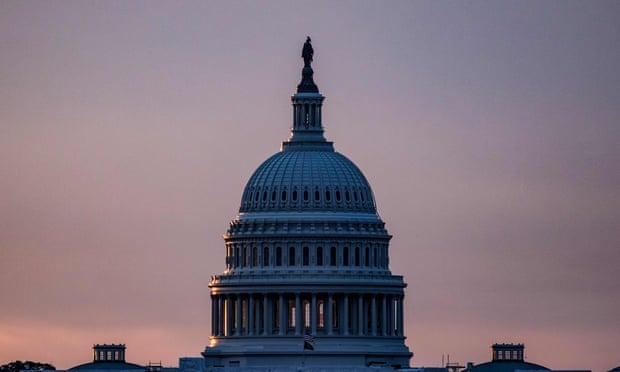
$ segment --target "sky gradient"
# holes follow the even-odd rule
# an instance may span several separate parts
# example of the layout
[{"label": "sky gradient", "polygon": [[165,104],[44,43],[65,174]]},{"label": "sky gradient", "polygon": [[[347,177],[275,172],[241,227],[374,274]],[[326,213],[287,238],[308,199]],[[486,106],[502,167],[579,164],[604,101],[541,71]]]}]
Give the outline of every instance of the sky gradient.
[{"label": "sky gradient", "polygon": [[92,343],[127,343],[127,360],[138,363],[154,361],[176,366],[180,356],[198,356],[208,342],[210,313],[209,276],[224,271],[225,248],[221,236],[238,209],[243,187],[254,169],[286,140],[292,116],[289,98],[300,78],[302,45],[307,34],[313,38],[315,81],[326,98],[323,112],[327,138],[362,169],[372,186],[380,214],[393,238],[390,247],[392,273],[406,276],[406,342],[415,354],[412,366],[437,366],[448,353],[452,361],[480,363],[489,360],[488,346],[495,342],[525,342],[527,360],[556,369],[609,370],[620,363],[620,1],[521,1],[311,2],[1,1],[0,12],[0,363],[27,358],[67,368],[90,360]]}]

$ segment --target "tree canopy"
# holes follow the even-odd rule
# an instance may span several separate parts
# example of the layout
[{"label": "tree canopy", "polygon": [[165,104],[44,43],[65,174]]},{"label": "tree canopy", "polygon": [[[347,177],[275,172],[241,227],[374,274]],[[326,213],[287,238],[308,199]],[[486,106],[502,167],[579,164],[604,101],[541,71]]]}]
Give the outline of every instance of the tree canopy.
[{"label": "tree canopy", "polygon": [[42,363],[31,361],[25,361],[23,362],[18,360],[18,361],[11,362],[0,366],[0,372],[18,372],[24,370],[39,370],[37,371],[46,370],[57,370],[53,365],[46,363]]}]

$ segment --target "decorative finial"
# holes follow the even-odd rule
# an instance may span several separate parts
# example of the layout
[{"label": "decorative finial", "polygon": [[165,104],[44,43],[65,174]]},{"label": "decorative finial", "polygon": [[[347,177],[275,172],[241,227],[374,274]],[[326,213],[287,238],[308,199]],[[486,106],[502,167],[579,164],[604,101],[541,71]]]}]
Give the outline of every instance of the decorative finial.
[{"label": "decorative finial", "polygon": [[308,66],[308,68],[313,60],[313,52],[314,54],[313,48],[311,44],[311,39],[308,35],[305,43],[304,43],[302,51],[302,57],[304,60],[304,67]]}]

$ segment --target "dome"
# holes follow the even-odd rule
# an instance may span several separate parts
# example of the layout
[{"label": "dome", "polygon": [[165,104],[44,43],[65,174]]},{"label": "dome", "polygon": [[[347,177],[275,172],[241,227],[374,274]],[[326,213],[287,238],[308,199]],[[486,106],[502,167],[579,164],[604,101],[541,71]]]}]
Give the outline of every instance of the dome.
[{"label": "dome", "polygon": [[282,151],[273,155],[261,164],[251,176],[244,189],[239,212],[282,211],[314,210],[319,211],[356,211],[370,213],[376,213],[375,203],[372,191],[367,180],[357,166],[343,155],[332,150],[314,151],[298,150],[294,151]]}]

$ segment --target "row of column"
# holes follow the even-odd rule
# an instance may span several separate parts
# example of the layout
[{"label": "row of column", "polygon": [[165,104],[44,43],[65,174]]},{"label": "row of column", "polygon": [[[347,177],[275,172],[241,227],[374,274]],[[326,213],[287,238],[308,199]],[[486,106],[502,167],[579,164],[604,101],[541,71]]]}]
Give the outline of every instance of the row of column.
[{"label": "row of column", "polygon": [[317,104],[313,103],[310,104],[306,103],[294,103],[294,127],[297,128],[300,126],[311,127],[321,127],[321,104]]},{"label": "row of column", "polygon": [[301,334],[307,329],[313,334],[355,336],[363,335],[380,336],[403,336],[404,323],[403,314],[403,295],[381,294],[285,293],[264,293],[260,294],[228,294],[212,295],[212,336],[247,336]]}]

